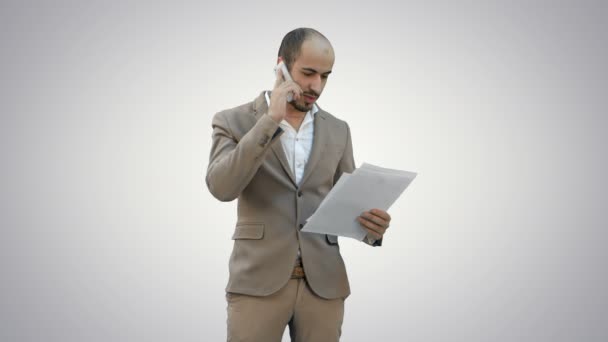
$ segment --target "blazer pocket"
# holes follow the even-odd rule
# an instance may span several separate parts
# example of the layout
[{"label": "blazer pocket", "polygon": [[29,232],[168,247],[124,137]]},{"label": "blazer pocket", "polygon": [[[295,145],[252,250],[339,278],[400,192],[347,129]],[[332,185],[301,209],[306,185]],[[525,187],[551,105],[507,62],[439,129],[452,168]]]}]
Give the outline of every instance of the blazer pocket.
[{"label": "blazer pocket", "polygon": [[233,240],[240,239],[262,239],[264,232],[264,224],[254,223],[245,223],[241,224],[237,224],[236,228],[232,237]]},{"label": "blazer pocket", "polygon": [[332,235],[326,234],[326,238],[329,244],[335,245],[338,244],[338,237],[334,235]]}]

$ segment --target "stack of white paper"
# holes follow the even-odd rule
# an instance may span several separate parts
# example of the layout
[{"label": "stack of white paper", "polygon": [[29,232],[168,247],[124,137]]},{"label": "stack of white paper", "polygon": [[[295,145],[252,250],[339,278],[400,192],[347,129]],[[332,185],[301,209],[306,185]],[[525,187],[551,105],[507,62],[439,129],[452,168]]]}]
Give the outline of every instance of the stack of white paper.
[{"label": "stack of white paper", "polygon": [[359,240],[366,238],[367,232],[356,219],[363,212],[375,208],[387,211],[413,180],[417,174],[413,172],[388,169],[364,163],[361,167],[355,170],[353,174],[343,173],[339,180],[328,194],[315,212],[307,221],[302,231],[335,235],[349,237]]}]

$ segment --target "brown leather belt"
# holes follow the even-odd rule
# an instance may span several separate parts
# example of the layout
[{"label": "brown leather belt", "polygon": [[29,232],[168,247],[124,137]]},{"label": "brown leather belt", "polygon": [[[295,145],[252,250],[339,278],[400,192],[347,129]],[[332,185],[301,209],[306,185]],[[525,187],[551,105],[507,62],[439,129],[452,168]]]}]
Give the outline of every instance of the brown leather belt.
[{"label": "brown leather belt", "polygon": [[302,266],[295,266],[292,272],[291,279],[300,279],[305,278],[305,274],[304,270]]}]

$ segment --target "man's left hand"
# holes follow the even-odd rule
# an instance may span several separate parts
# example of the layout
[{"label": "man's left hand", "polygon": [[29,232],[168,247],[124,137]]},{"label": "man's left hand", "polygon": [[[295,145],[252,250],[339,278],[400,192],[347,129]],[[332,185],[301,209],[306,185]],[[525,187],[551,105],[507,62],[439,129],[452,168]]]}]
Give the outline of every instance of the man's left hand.
[{"label": "man's left hand", "polygon": [[389,214],[385,211],[380,209],[371,209],[371,210],[363,212],[357,219],[359,222],[368,232],[367,236],[375,239],[376,240],[380,240],[383,236],[389,226],[391,218]]}]

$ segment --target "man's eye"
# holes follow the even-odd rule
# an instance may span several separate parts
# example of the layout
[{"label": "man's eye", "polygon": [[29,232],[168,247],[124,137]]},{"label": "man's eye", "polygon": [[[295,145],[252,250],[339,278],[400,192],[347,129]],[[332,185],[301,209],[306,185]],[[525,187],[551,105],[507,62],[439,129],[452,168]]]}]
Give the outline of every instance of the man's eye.
[{"label": "man's eye", "polygon": [[327,79],[329,75],[322,75],[321,78],[326,79]]}]

